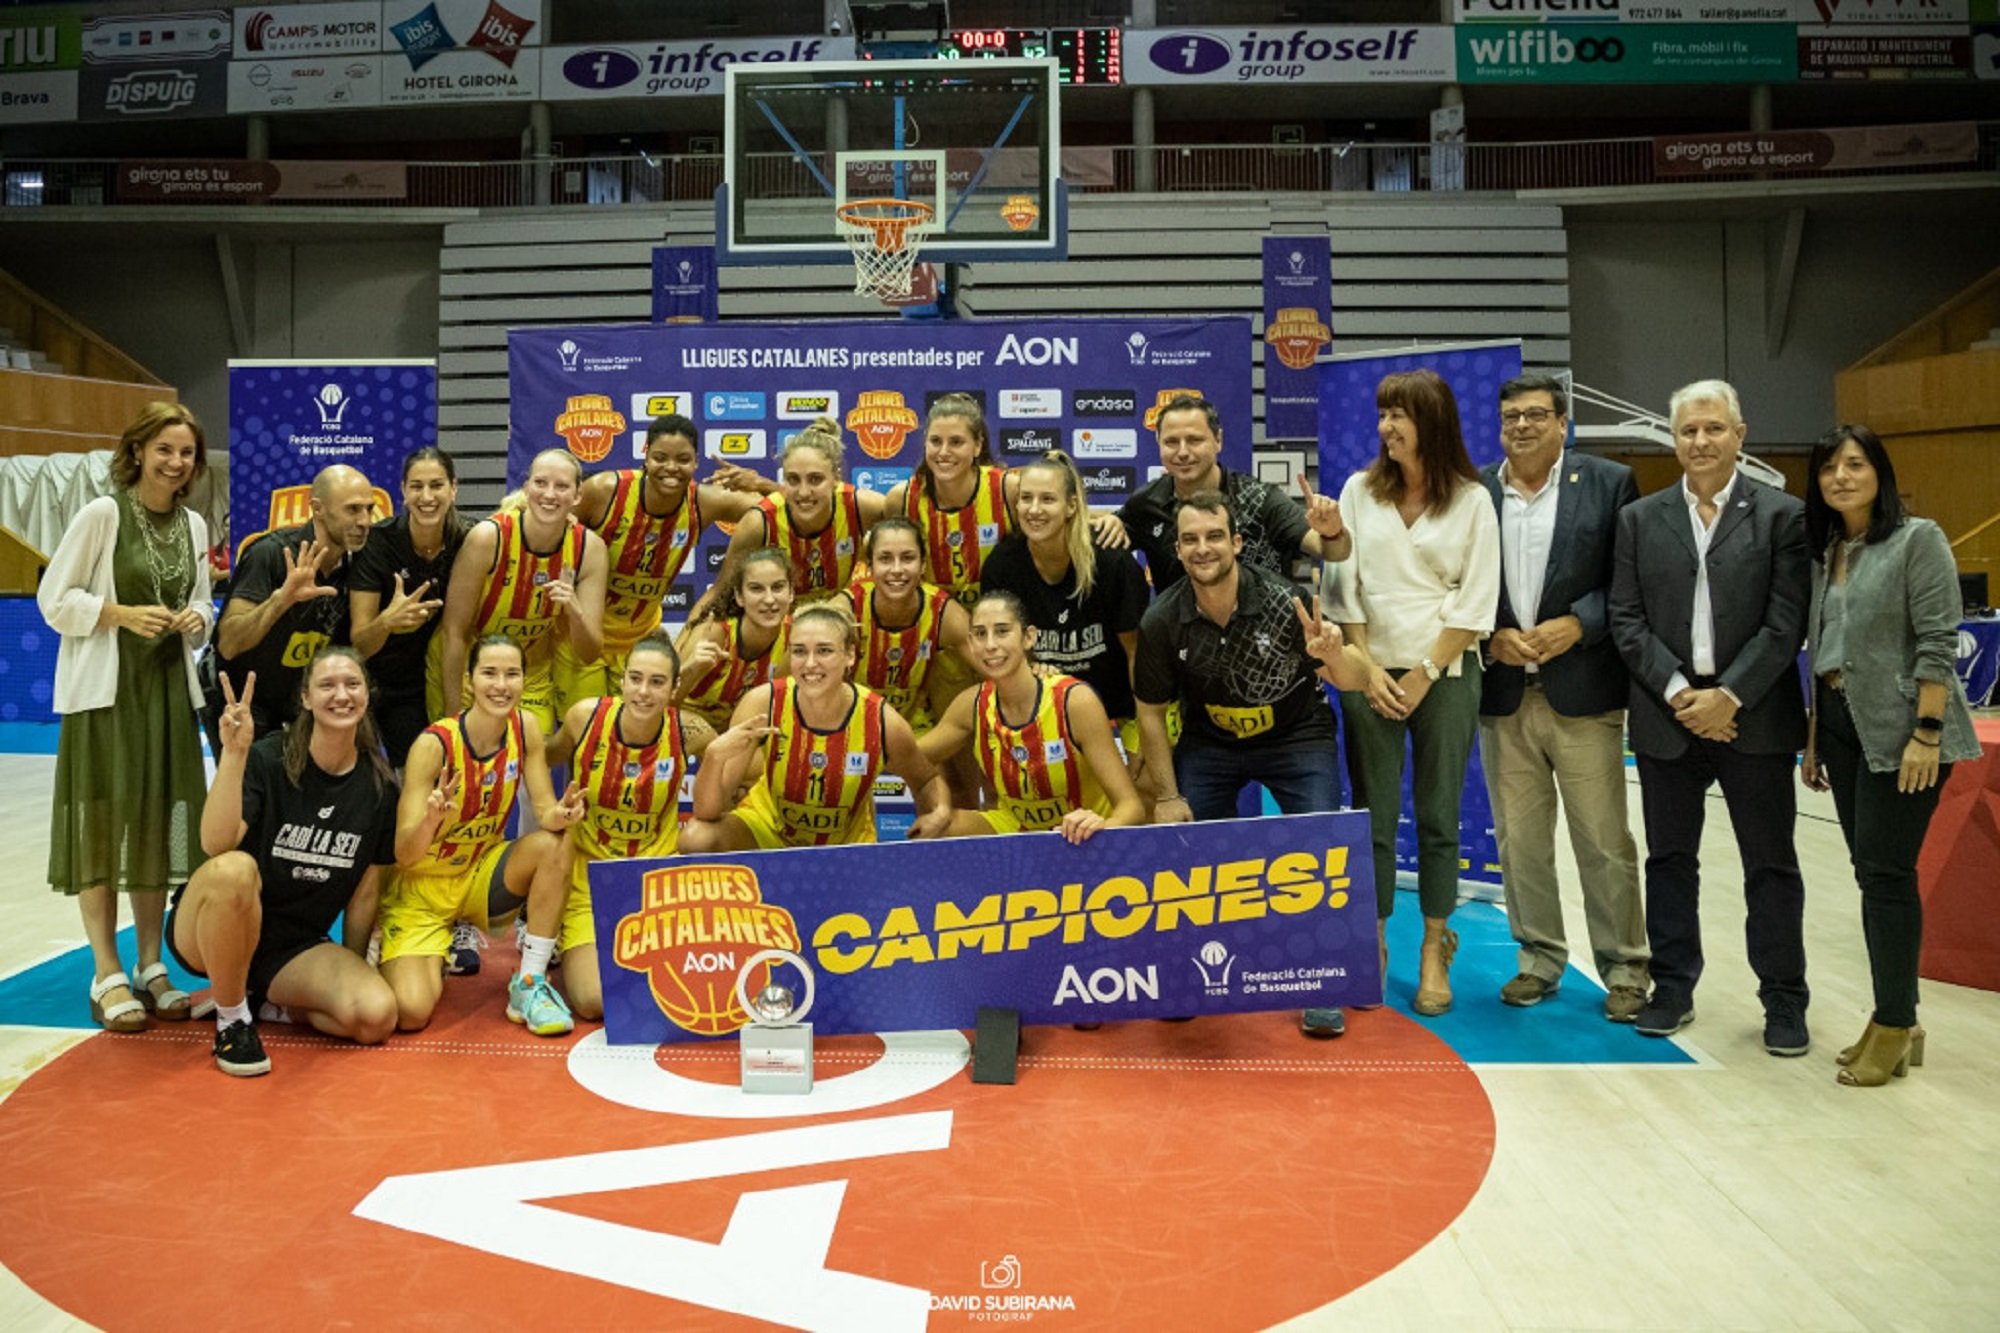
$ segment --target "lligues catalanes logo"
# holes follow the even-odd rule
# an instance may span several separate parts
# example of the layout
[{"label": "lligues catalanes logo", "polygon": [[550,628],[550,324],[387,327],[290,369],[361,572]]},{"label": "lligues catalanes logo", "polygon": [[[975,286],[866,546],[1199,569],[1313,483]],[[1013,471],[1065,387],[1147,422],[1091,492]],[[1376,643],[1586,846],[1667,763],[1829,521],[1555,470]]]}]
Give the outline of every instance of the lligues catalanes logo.
[{"label": "lligues catalanes logo", "polygon": [[1144,427],[1149,430],[1157,430],[1158,417],[1167,404],[1180,397],[1203,398],[1201,390],[1192,387],[1158,390],[1155,403],[1146,410],[1144,417]]},{"label": "lligues catalanes logo", "polygon": [[918,427],[918,417],[900,392],[891,390],[870,390],[859,393],[854,407],[845,415],[844,426],[853,433],[864,452],[875,458],[887,460],[899,452],[907,435]]},{"label": "lligues catalanes logo", "polygon": [[1290,307],[1279,309],[1264,335],[1265,342],[1275,351],[1283,365],[1292,370],[1304,370],[1312,366],[1321,348],[1331,343],[1331,330],[1311,307]]},{"label": "lligues catalanes logo", "polygon": [[565,410],[555,419],[554,432],[564,440],[571,453],[584,462],[599,461],[608,455],[616,439],[626,428],[626,417],[616,410],[608,396],[596,394],[569,396]]},{"label": "lligues catalanes logo", "polygon": [[1023,233],[1033,226],[1040,216],[1041,210],[1032,196],[1025,194],[1012,194],[1007,197],[1000,210],[1001,217],[1010,230]]},{"label": "lligues catalanes logo", "polygon": [[[715,1037],[740,1030],[750,1021],[735,996],[739,962],[764,949],[799,951],[802,947],[795,919],[785,908],[763,902],[759,882],[752,869],[728,864],[676,865],[648,872],[643,878],[640,910],[624,915],[615,930],[613,953],[619,967],[644,974],[661,1013],[684,1031]],[[768,963],[747,981],[747,990],[754,995],[770,982]]]}]

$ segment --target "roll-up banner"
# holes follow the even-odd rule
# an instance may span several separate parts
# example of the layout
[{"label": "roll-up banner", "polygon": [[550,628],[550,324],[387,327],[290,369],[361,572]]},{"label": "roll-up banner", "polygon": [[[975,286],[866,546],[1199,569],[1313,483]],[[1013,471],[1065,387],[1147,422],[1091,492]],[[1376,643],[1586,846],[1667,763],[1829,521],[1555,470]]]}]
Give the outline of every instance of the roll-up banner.
[{"label": "roll-up banner", "polygon": [[1315,363],[1330,342],[1330,237],[1324,235],[1268,236],[1263,241],[1265,438],[1269,440],[1300,440],[1314,438],[1317,429],[1318,375]]}]

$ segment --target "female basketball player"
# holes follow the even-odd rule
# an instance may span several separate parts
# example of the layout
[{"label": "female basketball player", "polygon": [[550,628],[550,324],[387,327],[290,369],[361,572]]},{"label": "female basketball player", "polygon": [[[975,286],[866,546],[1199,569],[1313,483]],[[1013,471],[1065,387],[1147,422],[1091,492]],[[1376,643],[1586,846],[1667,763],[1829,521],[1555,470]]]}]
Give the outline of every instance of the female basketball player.
[{"label": "female basketball player", "polygon": [[850,582],[859,552],[862,533],[885,514],[884,497],[872,491],[860,490],[841,479],[842,451],[839,425],[830,418],[818,418],[787,443],[782,456],[780,494],[762,498],[737,525],[730,542],[720,584],[750,551],[773,546],[787,554],[795,592],[802,603],[838,595]]},{"label": "female basketball player", "polygon": [[[863,545],[872,577],[851,584],[846,595],[857,622],[858,659],[856,682],[883,695],[921,738],[951,698],[941,687],[954,676],[966,676],[967,613],[943,589],[923,580],[924,562],[920,530],[907,519],[889,516],[869,529]],[[941,670],[948,662],[957,664],[957,672]]]},{"label": "female basketball player", "polygon": [[771,680],[786,665],[786,629],[794,603],[790,564],[784,552],[767,546],[750,552],[720,586],[720,597],[698,613],[685,630],[677,647],[680,654],[681,707],[718,730],[727,727],[738,703],[748,691]]},{"label": "female basketball player", "polygon": [[923,462],[911,480],[894,486],[886,497],[887,513],[906,516],[922,534],[929,571],[936,583],[967,609],[978,596],[983,565],[997,543],[1015,530],[1014,510],[1019,478],[994,462],[983,412],[977,399],[961,392],[939,396],[928,412]]},{"label": "female basketball player", "polygon": [[551,768],[574,763],[575,780],[583,795],[583,816],[569,829],[560,854],[544,861],[537,876],[558,882],[565,897],[556,952],[562,963],[562,987],[573,1014],[591,1021],[602,1017],[603,1007],[587,868],[592,861],[669,856],[676,852],[680,832],[679,793],[690,759],[700,756],[715,734],[700,718],[684,718],[671,702],[681,670],[673,644],[656,631],[639,640],[626,655],[619,697],[587,698],[572,704],[546,753]]},{"label": "female basketball player", "polygon": [[972,745],[977,763],[998,798],[996,809],[955,811],[949,837],[1057,829],[1071,843],[1082,843],[1103,827],[1146,823],[1143,804],[1119,753],[1103,706],[1089,686],[1069,676],[1042,677],[1030,663],[1037,632],[1027,622],[1019,598],[997,591],[983,595],[972,610],[970,634],[972,660],[985,679],[976,689],[960,695],[918,747],[936,764]]},{"label": "female basketball player", "polygon": [[[727,731],[713,742],[695,779],[693,820],[681,832],[681,851],[693,853],[875,842],[873,784],[884,767],[905,780],[920,809],[911,838],[942,836],[952,825],[952,809],[944,781],[919,749],[908,723],[874,691],[848,683],[856,658],[856,627],[842,609],[815,606],[794,616],[789,647],[789,675],[745,694]],[[732,811],[729,802],[745,774],[761,774]]]},{"label": "female basketball player", "polygon": [[[401,870],[382,902],[381,972],[396,995],[401,1030],[418,1031],[428,1024],[440,994],[453,923],[462,918],[481,925],[527,908],[527,929],[519,972],[509,985],[507,1015],[538,1035],[560,1035],[573,1027],[570,1011],[545,978],[563,908],[564,882],[538,883],[537,870],[562,850],[562,832],[585,814],[584,795],[574,783],[558,799],[551,784],[540,725],[521,706],[527,670],[521,647],[502,634],[480,638],[470,651],[470,706],[458,716],[431,725],[412,745],[397,813],[395,851]],[[540,830],[511,841],[505,837],[517,790],[524,781]]]}]

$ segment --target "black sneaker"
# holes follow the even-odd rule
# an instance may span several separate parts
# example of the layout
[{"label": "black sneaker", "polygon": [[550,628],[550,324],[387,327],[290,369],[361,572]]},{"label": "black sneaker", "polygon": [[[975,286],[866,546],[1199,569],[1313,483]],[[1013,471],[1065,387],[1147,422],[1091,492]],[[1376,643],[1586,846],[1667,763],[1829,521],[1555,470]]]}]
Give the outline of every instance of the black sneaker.
[{"label": "black sneaker", "polygon": [[255,1026],[251,1022],[240,1020],[218,1029],[214,1043],[214,1058],[219,1069],[226,1074],[242,1077],[256,1076],[269,1073],[271,1065]]},{"label": "black sneaker", "polygon": [[1670,996],[1664,996],[1656,992],[1654,996],[1638,1014],[1634,1021],[1636,1030],[1643,1035],[1658,1037],[1671,1036],[1691,1024],[1696,1017],[1692,1001],[1683,1001]]},{"label": "black sneaker", "polygon": [[1324,1039],[1334,1038],[1343,1035],[1345,1030],[1344,1014],[1340,1008],[1313,1008],[1302,1011],[1300,1030],[1307,1036]]},{"label": "black sneaker", "polygon": [[1810,1048],[1810,1039],[1802,1007],[1789,1000],[1775,1000],[1767,1010],[1763,1036],[1766,1053],[1781,1057],[1796,1057],[1806,1055]]}]

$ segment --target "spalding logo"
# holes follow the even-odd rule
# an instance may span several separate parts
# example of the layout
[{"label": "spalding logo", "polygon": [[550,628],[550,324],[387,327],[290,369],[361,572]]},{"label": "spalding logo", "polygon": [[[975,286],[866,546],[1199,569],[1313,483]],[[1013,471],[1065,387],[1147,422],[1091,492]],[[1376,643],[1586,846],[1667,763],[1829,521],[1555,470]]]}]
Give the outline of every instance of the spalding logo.
[{"label": "spalding logo", "polygon": [[1171,73],[1188,74],[1205,74],[1219,69],[1233,61],[1234,53],[1228,44],[1214,37],[1193,33],[1177,33],[1163,36],[1154,41],[1148,51],[1149,57],[1154,65]]}]

